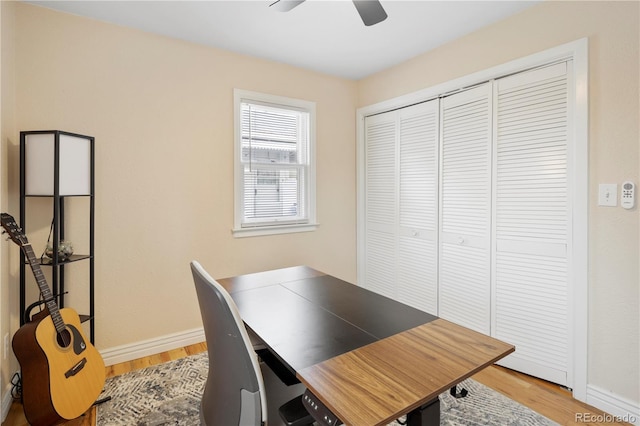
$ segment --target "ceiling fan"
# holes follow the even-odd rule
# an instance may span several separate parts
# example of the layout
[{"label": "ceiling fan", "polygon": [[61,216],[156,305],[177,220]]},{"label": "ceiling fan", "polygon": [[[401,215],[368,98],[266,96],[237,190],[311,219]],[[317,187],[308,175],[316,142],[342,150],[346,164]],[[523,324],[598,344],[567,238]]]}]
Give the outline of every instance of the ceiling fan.
[{"label": "ceiling fan", "polygon": [[[352,0],[352,2],[356,8],[365,25],[368,26],[374,25],[385,20],[388,16],[384,9],[378,0]],[[291,10],[305,1],[306,0],[277,0],[271,4],[275,9],[284,12],[286,12]]]}]

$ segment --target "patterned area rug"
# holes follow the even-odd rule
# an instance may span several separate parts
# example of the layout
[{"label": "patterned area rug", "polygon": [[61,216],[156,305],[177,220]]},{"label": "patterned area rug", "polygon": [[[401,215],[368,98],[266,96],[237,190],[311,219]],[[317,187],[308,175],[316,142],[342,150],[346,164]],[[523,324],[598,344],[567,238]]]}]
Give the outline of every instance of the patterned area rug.
[{"label": "patterned area rug", "polygon": [[[208,371],[207,352],[124,374],[107,380],[102,397],[111,396],[111,400],[98,406],[97,426],[130,426],[199,425],[199,403]],[[441,395],[441,425],[513,425],[524,426],[555,425],[555,423],[524,406],[471,379],[467,379],[460,385],[469,391],[469,395],[464,398],[456,399],[447,392]]]}]

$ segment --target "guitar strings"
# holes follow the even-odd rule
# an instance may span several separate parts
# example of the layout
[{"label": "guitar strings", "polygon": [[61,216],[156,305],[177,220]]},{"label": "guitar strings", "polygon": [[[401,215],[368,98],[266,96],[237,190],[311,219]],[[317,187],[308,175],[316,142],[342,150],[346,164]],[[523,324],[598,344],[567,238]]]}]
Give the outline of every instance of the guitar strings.
[{"label": "guitar strings", "polygon": [[[54,221],[54,219],[52,219],[50,227],[50,231],[48,236],[47,241],[40,257],[40,263],[44,265],[47,261],[46,259],[45,261],[46,253],[46,247],[48,247],[50,243],[53,231]],[[33,308],[37,307],[39,309],[38,312],[42,312],[44,310],[43,306],[45,302],[44,298],[42,294],[39,294],[38,300],[39,304]],[[26,316],[26,311],[25,314]]]}]

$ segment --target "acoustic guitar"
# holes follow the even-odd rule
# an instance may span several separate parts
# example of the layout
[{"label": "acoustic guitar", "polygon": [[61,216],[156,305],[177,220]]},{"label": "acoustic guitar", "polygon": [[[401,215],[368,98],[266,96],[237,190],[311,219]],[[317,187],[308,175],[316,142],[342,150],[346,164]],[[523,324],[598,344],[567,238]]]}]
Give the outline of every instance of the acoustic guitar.
[{"label": "acoustic guitar", "polygon": [[54,297],[50,290],[35,254],[26,237],[11,215],[2,212],[0,219],[2,226],[13,241],[20,246],[28,261],[38,285],[48,315],[41,315],[23,325],[15,334],[12,341],[13,350],[20,364],[22,375],[22,396],[24,412],[27,420],[31,425],[48,426],[79,417],[95,403],[103,388],[105,380],[105,364],[100,354],[91,344],[83,333],[78,314],[73,309],[67,308],[59,309]]}]

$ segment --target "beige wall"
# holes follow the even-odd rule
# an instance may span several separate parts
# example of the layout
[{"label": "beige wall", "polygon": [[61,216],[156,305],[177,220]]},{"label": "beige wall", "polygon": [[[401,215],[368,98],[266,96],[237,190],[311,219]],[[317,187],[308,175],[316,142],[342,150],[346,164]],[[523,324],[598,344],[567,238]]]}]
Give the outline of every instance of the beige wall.
[{"label": "beige wall", "polygon": [[[9,186],[9,174],[14,167],[8,165],[8,160],[15,146],[15,74],[13,69],[15,56],[13,45],[15,30],[14,20],[15,14],[13,3],[0,2],[0,43],[1,47],[0,68],[0,212],[10,211],[12,206],[16,206],[17,197],[13,196],[19,192],[18,188]],[[12,374],[17,370],[17,364],[11,350],[8,351],[8,357],[4,360],[3,347],[5,334],[12,335],[15,328],[12,319],[17,312],[12,302],[17,294],[17,287],[12,275],[11,262],[18,259],[9,257],[9,253],[14,249],[11,244],[3,239],[0,243],[0,404],[5,402],[11,387],[10,381]]]},{"label": "beige wall", "polygon": [[[58,129],[96,136],[96,348],[107,349],[202,326],[188,261],[197,258],[215,278],[303,263],[355,282],[355,122],[356,83],[287,66],[124,28],[24,4],[16,4],[17,130]],[[234,238],[231,234],[233,218],[233,88],[304,99],[317,102],[317,197],[319,229],[314,232],[250,238]],[[50,218],[45,211],[38,225],[29,227],[36,252],[43,248]],[[36,199],[33,210],[46,207]],[[11,286],[18,286],[17,277],[11,277]],[[18,162],[15,151],[8,161]]]},{"label": "beige wall", "polygon": [[638,265],[640,257],[639,246],[639,207],[630,210],[597,206],[597,183],[622,183],[625,179],[639,184],[639,78],[640,2],[590,2],[545,2],[511,18],[471,34],[395,67],[360,81],[358,87],[358,106],[362,107],[426,88],[578,39],[589,37],[589,87],[590,97],[589,120],[589,322],[588,383],[638,403],[640,399],[640,290]]}]

